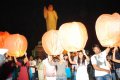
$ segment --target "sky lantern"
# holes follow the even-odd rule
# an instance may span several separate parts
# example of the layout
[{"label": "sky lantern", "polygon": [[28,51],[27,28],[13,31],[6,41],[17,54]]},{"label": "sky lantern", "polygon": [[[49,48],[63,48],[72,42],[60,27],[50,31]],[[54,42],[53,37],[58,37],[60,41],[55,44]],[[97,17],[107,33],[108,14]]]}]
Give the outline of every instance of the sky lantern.
[{"label": "sky lantern", "polygon": [[7,32],[0,32],[0,48],[3,48],[4,42],[4,41],[10,34]]},{"label": "sky lantern", "polygon": [[42,37],[42,45],[45,51],[48,55],[58,55],[62,53],[64,49],[62,48],[59,38],[58,34],[58,30],[50,30],[46,32]]},{"label": "sky lantern", "polygon": [[99,41],[103,47],[112,47],[120,45],[120,15],[117,13],[113,13],[115,14],[103,14],[99,16],[96,22],[95,28],[96,30],[96,34]]},{"label": "sky lantern", "polygon": [[60,26],[59,31],[60,40],[63,48],[67,51],[73,52],[74,51],[78,51],[84,49],[85,46],[88,39],[88,36],[86,28],[84,24],[80,22],[68,22],[70,23],[65,23]]},{"label": "sky lantern", "polygon": [[22,35],[18,34],[11,34],[10,36],[6,38],[4,45],[4,48],[8,49],[8,53],[6,53],[10,56],[13,56],[20,57],[24,55],[26,53],[27,47],[28,46],[26,38]]}]

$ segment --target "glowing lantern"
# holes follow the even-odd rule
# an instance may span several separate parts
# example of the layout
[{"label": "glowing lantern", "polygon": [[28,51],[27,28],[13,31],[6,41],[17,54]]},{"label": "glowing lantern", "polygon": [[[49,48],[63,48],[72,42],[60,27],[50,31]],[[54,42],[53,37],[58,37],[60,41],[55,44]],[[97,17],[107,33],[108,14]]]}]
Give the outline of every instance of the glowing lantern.
[{"label": "glowing lantern", "polygon": [[26,53],[27,47],[27,42],[26,38],[22,35],[18,34],[14,34],[10,35],[10,36],[6,38],[4,45],[4,48],[8,49],[8,55],[11,56],[21,57],[22,56]]},{"label": "glowing lantern", "polygon": [[46,32],[42,37],[42,45],[45,51],[48,55],[58,55],[62,53],[63,51],[63,49],[61,45],[59,40],[58,31],[56,30],[50,30]]},{"label": "glowing lantern", "polygon": [[3,48],[4,44],[4,40],[10,35],[8,32],[0,32],[0,48]]},{"label": "glowing lantern", "polygon": [[84,49],[85,46],[88,39],[87,31],[84,24],[80,22],[71,22],[69,23],[64,23],[64,24],[60,26],[59,33],[61,43],[64,49],[68,51],[78,51]]},{"label": "glowing lantern", "polygon": [[120,41],[120,15],[117,13],[113,13],[115,14],[110,15],[112,14],[103,14],[100,16],[98,18],[96,22],[96,31],[97,37],[102,46],[107,47],[112,47],[120,45],[118,44]]}]

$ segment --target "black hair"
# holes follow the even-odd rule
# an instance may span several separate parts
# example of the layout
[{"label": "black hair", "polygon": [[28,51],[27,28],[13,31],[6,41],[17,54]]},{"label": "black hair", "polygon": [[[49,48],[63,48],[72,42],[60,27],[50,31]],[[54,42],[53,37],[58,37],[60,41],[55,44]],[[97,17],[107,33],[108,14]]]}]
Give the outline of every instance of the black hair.
[{"label": "black hair", "polygon": [[56,62],[60,61],[59,56],[60,55],[55,55],[57,56],[52,56],[52,60],[55,62]]},{"label": "black hair", "polygon": [[22,66],[26,66],[26,63],[24,62],[25,56],[23,56],[19,58],[19,60]]},{"label": "black hair", "polygon": [[100,47],[98,44],[94,44],[93,46],[92,44],[92,49],[95,47],[101,48]]},{"label": "black hair", "polygon": [[[83,55],[82,62],[82,64],[85,64],[85,59],[86,59],[85,55]],[[81,64],[81,60],[78,55],[78,60],[77,61],[79,66]],[[84,53],[82,51],[78,51],[76,52],[81,52]]]},{"label": "black hair", "polygon": [[21,61],[22,66],[26,66],[26,62],[25,64],[24,60]]}]

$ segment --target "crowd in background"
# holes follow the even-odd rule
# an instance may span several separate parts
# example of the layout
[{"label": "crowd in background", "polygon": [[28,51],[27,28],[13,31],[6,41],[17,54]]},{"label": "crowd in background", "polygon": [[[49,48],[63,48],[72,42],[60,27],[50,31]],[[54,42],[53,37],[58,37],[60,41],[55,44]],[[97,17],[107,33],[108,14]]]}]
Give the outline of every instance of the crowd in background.
[{"label": "crowd in background", "polygon": [[42,59],[38,57],[34,58],[31,55],[28,60],[28,58],[26,54],[22,57],[18,58],[5,55],[6,57],[5,62],[0,68],[0,80],[119,80],[120,78],[120,49],[116,47],[114,48],[107,48],[103,51],[102,52],[98,45],[94,45],[92,48],[95,53],[94,55],[90,55],[84,50],[79,51],[75,52],[67,52],[66,54],[54,55],[47,55],[45,59]]},{"label": "crowd in background", "polygon": [[[92,53],[87,53],[86,50],[82,50],[75,52],[68,52],[63,54],[57,55],[47,55],[44,60],[39,57],[32,58],[34,57],[30,55],[29,59],[26,53],[23,57],[21,57],[18,58],[9,56],[7,54],[3,55],[5,56],[5,60],[4,64],[0,65],[0,80],[120,80],[120,49],[116,47],[115,48],[111,48],[109,47],[102,51],[101,50],[99,46],[95,44],[92,48],[92,49],[95,54],[93,55],[89,55]],[[56,26],[58,17],[56,11],[54,10],[52,5],[49,5],[48,10],[45,6],[44,9],[44,17],[46,21],[47,31],[51,29],[51,28],[56,29]],[[52,23],[54,24],[51,24]]]}]

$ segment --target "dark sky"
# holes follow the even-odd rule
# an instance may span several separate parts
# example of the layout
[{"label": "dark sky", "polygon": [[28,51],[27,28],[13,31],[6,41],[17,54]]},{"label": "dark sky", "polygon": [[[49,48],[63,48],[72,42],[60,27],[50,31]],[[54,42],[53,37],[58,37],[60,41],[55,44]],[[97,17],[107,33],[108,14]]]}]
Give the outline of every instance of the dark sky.
[{"label": "dark sky", "polygon": [[58,29],[60,25],[66,22],[77,21],[83,22],[86,26],[88,33],[89,38],[86,47],[86,49],[91,49],[91,45],[95,43],[98,43],[95,32],[95,22],[99,15],[106,13],[110,13],[109,14],[116,12],[120,13],[120,0],[1,0],[0,3],[0,31],[7,31],[10,33],[18,33],[24,35],[27,39],[29,44],[28,49],[29,52],[37,45],[38,41],[39,41],[46,30],[46,26],[45,21],[43,15],[43,9],[44,5],[51,3],[53,4],[55,9],[57,12],[59,17],[58,21],[58,25],[57,29]]}]

